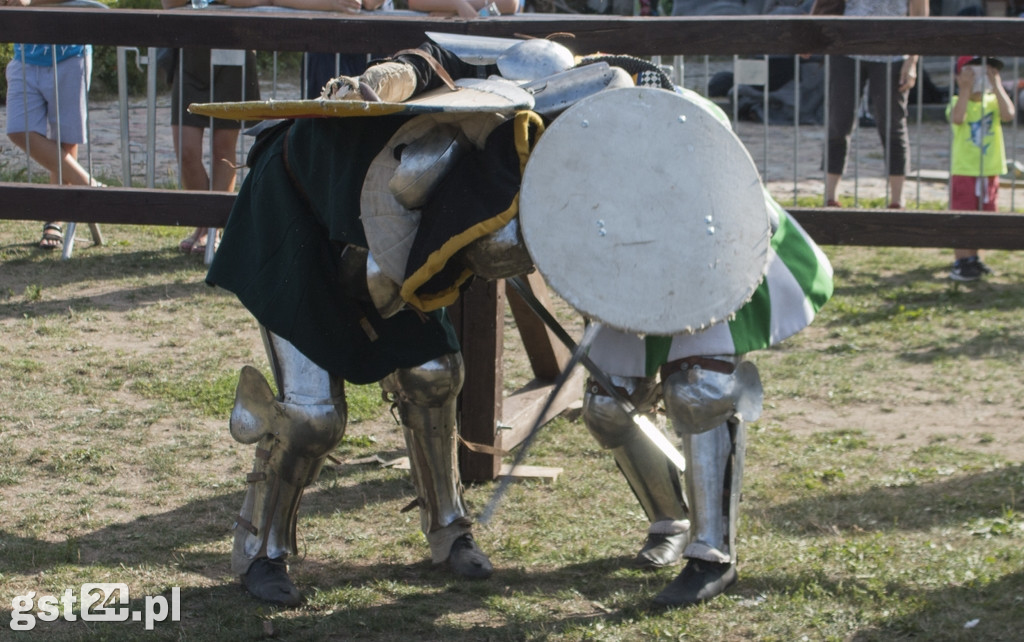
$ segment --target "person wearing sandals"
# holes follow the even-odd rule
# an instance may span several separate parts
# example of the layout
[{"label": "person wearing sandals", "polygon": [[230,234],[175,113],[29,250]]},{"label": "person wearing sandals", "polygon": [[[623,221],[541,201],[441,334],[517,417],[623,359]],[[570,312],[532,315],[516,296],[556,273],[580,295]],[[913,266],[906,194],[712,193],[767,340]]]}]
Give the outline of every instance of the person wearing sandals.
[{"label": "person wearing sandals", "polygon": [[[171,121],[173,142],[179,163],[180,179],[183,189],[234,192],[237,172],[235,159],[239,130],[245,124],[234,120],[212,119],[190,114],[186,108],[191,103],[247,101],[260,100],[255,51],[244,51],[244,73],[241,65],[211,63],[212,50],[200,48],[184,48],[178,52],[178,63],[173,67]],[[178,244],[182,253],[205,254],[208,241],[206,228],[197,228]],[[203,163],[203,147],[204,131],[211,128],[212,144],[212,159],[209,173]],[[185,6],[189,0],[162,0],[163,8],[168,9]]]},{"label": "person wearing sandals", "polygon": [[[77,161],[79,144],[86,142],[86,95],[91,74],[91,45],[61,45],[15,44],[12,59],[6,68],[7,92],[7,119],[6,132],[12,143],[28,153],[31,159],[43,166],[50,174],[50,184],[85,185],[100,185]],[[52,250],[62,246],[64,239],[61,220],[44,223],[39,249]],[[22,7],[60,4],[57,0],[0,0],[0,6]]]}]

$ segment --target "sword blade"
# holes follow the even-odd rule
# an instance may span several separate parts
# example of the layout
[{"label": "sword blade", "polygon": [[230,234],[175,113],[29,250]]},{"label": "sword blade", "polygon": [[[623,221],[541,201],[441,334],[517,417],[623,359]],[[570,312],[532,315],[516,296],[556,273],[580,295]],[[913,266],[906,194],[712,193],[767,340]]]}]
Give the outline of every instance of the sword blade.
[{"label": "sword blade", "polygon": [[[520,444],[519,449],[511,467],[512,471],[523,461],[530,446],[544,424],[544,418],[560,392],[585,353],[600,327],[600,324],[593,324],[585,331],[580,343],[574,350],[568,362],[554,382],[553,387],[528,434]],[[478,519],[480,523],[484,524],[488,523],[512,480],[511,475],[502,478]]]},{"label": "sword blade", "polygon": [[685,471],[686,465],[685,459],[681,453],[677,450],[665,436],[649,418],[641,414],[634,413],[631,418],[645,436],[682,472]]},{"label": "sword blade", "polygon": [[[678,450],[647,417],[637,412],[636,407],[617,390],[610,376],[592,361],[586,354],[580,357],[580,363],[586,368],[596,382],[604,388],[622,410],[626,412],[646,437],[681,471],[685,470],[685,458]],[[518,276],[506,280],[534,312],[575,355],[577,346],[569,334],[536,297],[527,282]]]}]

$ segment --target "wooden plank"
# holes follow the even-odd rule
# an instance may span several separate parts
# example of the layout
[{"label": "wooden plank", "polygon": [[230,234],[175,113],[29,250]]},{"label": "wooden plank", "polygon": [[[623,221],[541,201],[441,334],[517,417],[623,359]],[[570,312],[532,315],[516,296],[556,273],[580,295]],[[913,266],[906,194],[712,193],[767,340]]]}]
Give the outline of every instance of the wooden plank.
[{"label": "wooden plank", "polygon": [[[502,399],[503,379],[501,371],[503,348],[504,315],[505,299],[503,282],[476,279],[452,308],[452,314],[462,345],[465,367],[465,380],[460,398],[460,428],[462,437],[467,441],[503,449],[502,433],[497,429],[498,419],[502,414]],[[498,475],[500,456],[474,452],[460,445],[459,450],[461,476],[467,482],[492,480]]]},{"label": "wooden plank", "polygon": [[790,208],[788,210],[818,244],[826,245],[885,246],[946,248],[967,247],[1016,250],[1024,248],[1024,215],[968,212],[911,211]]},{"label": "wooden plank", "polygon": [[[504,400],[500,432],[501,442],[505,450],[510,450],[521,443],[527,436],[553,387],[549,381],[535,380]],[[547,423],[569,407],[582,396],[585,371],[581,368],[576,368],[552,404],[549,410],[542,419],[542,423]]]},{"label": "wooden plank", "polygon": [[174,11],[18,8],[6,7],[0,26],[0,42],[92,43],[97,45],[192,46],[288,51],[391,52],[420,44],[427,30],[500,37],[543,36],[560,32],[573,33],[572,48],[581,53],[605,51],[643,55],[732,55],[824,53],[953,55],[966,50],[979,55],[1017,55],[1024,44],[1024,21],[980,17],[968,21],[955,17],[899,18],[860,18],[793,16],[690,16],[650,18],[559,14],[525,14],[477,20],[365,13],[351,16],[321,12],[255,12],[242,9],[214,9],[201,12]]},{"label": "wooden plank", "polygon": [[[967,247],[1015,250],[1024,249],[1024,214],[1012,214],[923,210],[878,210],[792,207],[787,209],[820,245],[932,247],[940,248]],[[139,224],[196,227],[224,227],[235,196],[231,193],[154,189],[63,187],[17,183],[0,183],[0,219],[49,221],[55,211],[74,211],[78,223]],[[531,333],[528,344],[542,350],[547,339],[521,313],[516,319]],[[552,370],[551,358],[557,363],[562,358],[553,354],[538,356],[539,375],[548,376]]]},{"label": "wooden plank", "polygon": [[561,467],[554,467],[523,465],[513,467],[511,464],[503,464],[500,470],[499,477],[507,477],[516,480],[522,480],[529,479],[542,481],[546,483],[554,483],[563,471]]},{"label": "wooden plank", "polygon": [[234,193],[156,189],[72,187],[0,182],[0,219],[52,221],[56,212],[74,212],[75,222],[208,227],[224,227],[235,198]]}]

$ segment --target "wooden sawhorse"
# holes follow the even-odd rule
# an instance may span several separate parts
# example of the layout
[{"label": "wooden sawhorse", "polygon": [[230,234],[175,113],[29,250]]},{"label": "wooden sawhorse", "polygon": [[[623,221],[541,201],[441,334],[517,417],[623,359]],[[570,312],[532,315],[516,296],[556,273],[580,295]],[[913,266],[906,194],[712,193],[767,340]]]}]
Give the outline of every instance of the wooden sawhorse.
[{"label": "wooden sawhorse", "polygon": [[[461,436],[465,441],[490,447],[502,451],[509,451],[526,438],[553,387],[552,382],[569,361],[570,352],[514,291],[506,289],[504,281],[486,281],[477,279],[450,310],[462,344],[466,375],[459,406]],[[503,393],[503,370],[502,366],[506,299],[512,312],[535,378],[523,387],[506,397]],[[460,444],[460,473],[465,482],[490,481],[499,477],[502,463],[500,454],[473,451]],[[543,420],[550,421],[582,396],[583,369],[577,368],[560,392]],[[550,302],[547,287],[539,273],[535,272],[525,278],[539,300],[548,308]]]}]

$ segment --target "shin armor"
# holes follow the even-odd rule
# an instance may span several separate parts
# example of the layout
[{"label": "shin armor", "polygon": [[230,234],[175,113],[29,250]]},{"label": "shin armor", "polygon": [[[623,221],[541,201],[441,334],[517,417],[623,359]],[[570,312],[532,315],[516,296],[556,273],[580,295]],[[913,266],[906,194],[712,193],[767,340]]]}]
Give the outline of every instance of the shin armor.
[{"label": "shin armor", "polygon": [[[583,400],[583,419],[588,429],[602,447],[611,450],[615,460],[641,505],[651,523],[649,533],[673,536],[688,530],[687,512],[681,492],[678,470],[658,448],[652,444],[610,394],[593,381],[588,381]],[[649,410],[656,402],[658,389],[653,378],[623,377],[611,377],[619,392],[641,411]]]},{"label": "shin armor", "polygon": [[242,369],[230,422],[231,435],[238,441],[246,444],[257,443],[253,471],[247,476],[248,488],[240,514],[235,523],[235,538],[232,556],[232,570],[238,574],[245,574],[254,560],[262,557],[281,559],[296,553],[296,526],[297,512],[304,488],[315,481],[327,455],[341,440],[344,434],[347,413],[342,380],[334,378],[299,352],[294,346],[280,337],[261,329],[279,393],[277,398],[259,371],[249,366]]},{"label": "shin armor", "polygon": [[463,385],[464,371],[461,353],[452,353],[416,367],[397,370],[381,381],[381,388],[396,402],[409,454],[412,476],[418,499],[422,529],[428,539],[433,563],[441,563],[447,560],[455,540],[471,531],[471,521],[463,502],[461,481],[457,461],[456,399]]},{"label": "shin armor", "polygon": [[761,412],[762,391],[756,367],[736,356],[710,358],[701,358],[663,370],[663,393],[667,412],[681,438],[686,460],[685,485],[692,522],[690,542],[684,552],[685,557],[720,563],[736,563],[735,538],[746,443],[746,422],[756,420]]}]

